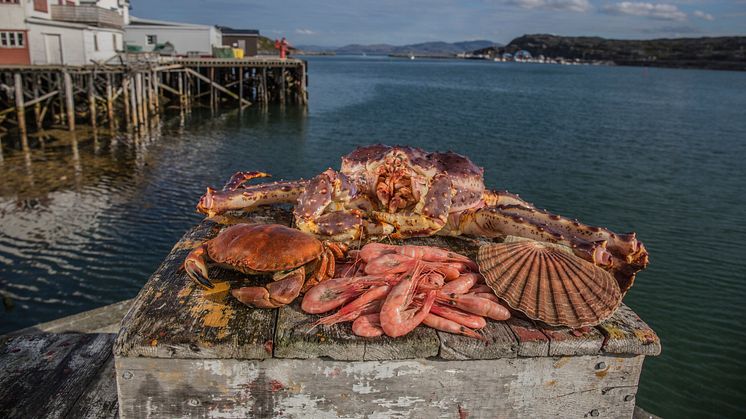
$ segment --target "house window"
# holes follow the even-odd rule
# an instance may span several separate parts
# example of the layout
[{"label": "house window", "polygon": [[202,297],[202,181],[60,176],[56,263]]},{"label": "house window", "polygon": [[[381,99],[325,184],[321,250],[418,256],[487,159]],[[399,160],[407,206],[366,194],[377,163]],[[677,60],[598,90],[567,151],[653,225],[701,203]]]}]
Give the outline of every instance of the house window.
[{"label": "house window", "polygon": [[98,38],[98,34],[94,34],[93,36],[94,46],[94,51],[99,51],[99,45]]},{"label": "house window", "polygon": [[116,34],[112,34],[112,39],[113,49],[114,51],[118,51],[118,35]]},{"label": "house window", "polygon": [[0,0],[0,4],[19,4],[19,0]]},{"label": "house window", "polygon": [[0,47],[5,48],[25,48],[24,32],[14,32],[4,31],[0,33]]},{"label": "house window", "polygon": [[148,45],[156,45],[157,43],[157,36],[155,35],[146,35],[146,41]]},{"label": "house window", "polygon": [[37,11],[44,12],[48,12],[48,4],[47,0],[34,0],[34,10]]}]

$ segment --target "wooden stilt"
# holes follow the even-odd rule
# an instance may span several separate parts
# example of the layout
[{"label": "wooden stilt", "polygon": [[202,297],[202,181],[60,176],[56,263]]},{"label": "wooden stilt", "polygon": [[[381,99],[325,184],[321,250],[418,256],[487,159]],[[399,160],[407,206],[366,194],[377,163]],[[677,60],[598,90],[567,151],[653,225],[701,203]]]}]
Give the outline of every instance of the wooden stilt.
[{"label": "wooden stilt", "polygon": [[26,137],[27,133],[23,92],[22,80],[22,76],[20,72],[14,74],[15,102],[17,116],[18,126],[22,137]]},{"label": "wooden stilt", "polygon": [[33,74],[33,92],[34,100],[38,100],[34,105],[34,116],[35,124],[37,131],[42,130],[42,115],[41,110],[42,108],[41,101],[39,101],[40,79],[39,74]]},{"label": "wooden stilt", "polygon": [[239,109],[243,109],[244,91],[244,69],[243,67],[239,67]]},{"label": "wooden stilt", "polygon": [[137,103],[136,82],[129,76],[128,81],[130,93],[131,123],[134,128],[139,128],[138,108]]},{"label": "wooden stilt", "polygon": [[178,87],[179,107],[182,111],[185,106],[184,99],[184,88],[183,77],[183,73],[179,72],[177,80],[178,80]]},{"label": "wooden stilt", "polygon": [[63,73],[65,96],[67,115],[68,128],[71,132],[75,130],[75,115],[74,102],[72,80],[69,72],[65,71]]},{"label": "wooden stilt", "polygon": [[125,73],[122,77],[122,93],[124,105],[123,106],[125,114],[125,124],[129,129],[131,125],[130,108],[130,79],[129,74]]},{"label": "wooden stilt", "polygon": [[88,90],[88,101],[90,122],[92,129],[95,131],[97,127],[96,113],[95,90],[95,73],[91,73],[89,77]]},{"label": "wooden stilt", "polygon": [[107,117],[109,124],[110,130],[114,130],[114,112],[112,80],[112,76],[111,73],[106,73],[106,90],[107,112]]}]

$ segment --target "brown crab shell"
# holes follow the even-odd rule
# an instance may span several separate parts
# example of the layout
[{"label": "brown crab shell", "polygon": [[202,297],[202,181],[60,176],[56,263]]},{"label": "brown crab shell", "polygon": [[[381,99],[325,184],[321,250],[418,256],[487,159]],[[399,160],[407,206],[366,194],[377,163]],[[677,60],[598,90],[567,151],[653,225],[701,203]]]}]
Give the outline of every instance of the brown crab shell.
[{"label": "brown crab shell", "polygon": [[493,289],[497,296],[503,300],[512,308],[535,320],[554,326],[568,326],[574,328],[597,325],[611,316],[621,303],[622,295],[618,284],[612,274],[597,266],[580,258],[556,245],[529,240],[486,245],[478,249],[477,264],[488,285]]},{"label": "brown crab shell", "polygon": [[207,248],[210,258],[215,262],[248,269],[259,272],[272,272],[293,269],[317,259],[323,251],[322,243],[311,235],[292,228],[276,224],[237,224],[223,230],[217,237],[207,242]]}]

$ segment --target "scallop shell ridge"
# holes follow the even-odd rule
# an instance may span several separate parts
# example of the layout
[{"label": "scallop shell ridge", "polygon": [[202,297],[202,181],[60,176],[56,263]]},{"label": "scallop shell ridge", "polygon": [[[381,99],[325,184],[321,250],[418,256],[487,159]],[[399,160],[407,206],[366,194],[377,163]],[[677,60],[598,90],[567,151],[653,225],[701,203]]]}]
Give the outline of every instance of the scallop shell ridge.
[{"label": "scallop shell ridge", "polygon": [[567,326],[575,328],[596,325],[611,316],[621,303],[622,295],[618,284],[611,273],[556,246],[535,241],[521,241],[510,243],[501,243],[482,246],[479,250],[477,260],[480,270],[489,286],[493,289],[497,296],[502,299],[512,308],[523,313],[528,317],[555,326]]}]

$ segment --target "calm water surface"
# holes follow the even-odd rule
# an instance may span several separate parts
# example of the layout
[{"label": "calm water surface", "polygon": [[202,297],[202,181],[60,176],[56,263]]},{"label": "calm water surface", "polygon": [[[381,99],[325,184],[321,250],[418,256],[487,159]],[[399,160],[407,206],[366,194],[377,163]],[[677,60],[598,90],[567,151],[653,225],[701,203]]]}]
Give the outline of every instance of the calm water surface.
[{"label": "calm water surface", "polygon": [[624,300],[660,334],[664,354],[646,360],[637,403],[664,417],[746,416],[746,358],[743,353],[746,332],[746,73],[631,68],[512,65],[483,62],[370,59],[335,57],[310,60],[310,107],[305,111],[295,109],[225,113],[215,118],[195,112],[182,124],[178,117],[165,120],[150,138],[90,138],[84,135],[31,139],[31,153],[24,153],[15,138],[3,138],[0,170],[0,286],[6,311],[0,313],[0,333],[133,297],[184,231],[201,219],[192,209],[207,185],[219,185],[236,170],[263,170],[284,178],[311,177],[327,167],[338,167],[339,157],[361,144],[376,142],[408,144],[435,150],[456,150],[484,166],[488,187],[515,191],[540,207],[620,231],[637,231],[651,253],[651,263]]}]

